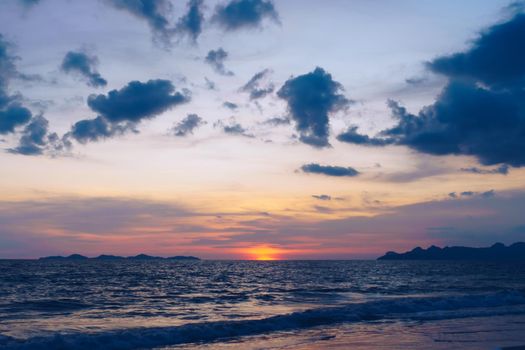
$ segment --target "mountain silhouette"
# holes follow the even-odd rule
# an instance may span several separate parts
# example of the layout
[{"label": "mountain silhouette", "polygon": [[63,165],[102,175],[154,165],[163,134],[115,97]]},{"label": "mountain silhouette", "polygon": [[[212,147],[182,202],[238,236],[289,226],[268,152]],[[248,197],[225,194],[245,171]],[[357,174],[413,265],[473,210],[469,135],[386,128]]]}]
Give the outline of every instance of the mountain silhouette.
[{"label": "mountain silhouette", "polygon": [[398,253],[390,251],[377,259],[380,260],[469,260],[492,261],[515,261],[520,260],[525,261],[525,242],[518,242],[508,246],[498,242],[490,247],[480,248],[464,247],[460,246],[443,248],[432,246],[427,249],[417,247],[410,251],[403,253]]}]

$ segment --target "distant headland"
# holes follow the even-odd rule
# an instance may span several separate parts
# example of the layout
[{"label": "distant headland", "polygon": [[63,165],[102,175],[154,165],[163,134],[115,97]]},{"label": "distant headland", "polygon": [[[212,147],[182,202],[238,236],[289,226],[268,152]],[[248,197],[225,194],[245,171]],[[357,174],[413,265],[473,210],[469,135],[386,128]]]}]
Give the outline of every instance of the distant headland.
[{"label": "distant headland", "polygon": [[498,242],[490,247],[481,248],[463,247],[459,246],[442,248],[434,246],[424,249],[417,247],[410,251],[404,253],[388,252],[384,255],[378,258],[378,260],[464,260],[495,261],[525,261],[525,242],[518,242],[508,246]]},{"label": "distant headland", "polygon": [[180,256],[166,257],[168,258],[147,255],[145,254],[141,254],[134,256],[128,256],[128,257],[112,255],[101,255],[97,257],[90,258],[79,254],[74,254],[67,256],[52,256],[42,257],[38,260],[66,260],[70,261],[93,260],[104,260],[108,261],[113,260],[194,260],[201,260],[197,257],[191,256]]}]

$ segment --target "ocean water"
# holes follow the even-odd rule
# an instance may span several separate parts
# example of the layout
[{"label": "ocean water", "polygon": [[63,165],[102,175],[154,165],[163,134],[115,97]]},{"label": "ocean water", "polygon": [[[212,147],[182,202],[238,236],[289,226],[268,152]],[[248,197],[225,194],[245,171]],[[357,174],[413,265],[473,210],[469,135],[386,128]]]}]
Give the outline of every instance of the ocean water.
[{"label": "ocean water", "polygon": [[525,345],[525,263],[362,261],[23,261],[0,260],[0,349],[327,349],[489,349]]}]

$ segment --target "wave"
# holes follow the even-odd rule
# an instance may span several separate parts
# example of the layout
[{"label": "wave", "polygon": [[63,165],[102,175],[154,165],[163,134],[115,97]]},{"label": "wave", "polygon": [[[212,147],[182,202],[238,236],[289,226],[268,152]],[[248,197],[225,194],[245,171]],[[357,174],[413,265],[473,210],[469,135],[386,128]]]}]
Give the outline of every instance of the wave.
[{"label": "wave", "polygon": [[9,304],[0,304],[0,309],[4,312],[25,312],[29,311],[52,312],[60,312],[73,311],[90,307],[91,305],[72,299],[58,299],[54,300],[50,299],[43,299],[41,300],[30,300],[18,302],[14,302]]},{"label": "wave", "polygon": [[510,291],[491,294],[438,297],[401,298],[372,301],[328,308],[322,308],[252,320],[221,321],[186,324],[180,326],[124,329],[95,333],[69,333],[35,337],[24,340],[0,336],[0,348],[8,350],[43,349],[65,350],[70,349],[100,349],[123,350],[140,349],[200,342],[210,342],[230,338],[282,331],[291,331],[332,324],[387,319],[413,319],[420,320],[516,314],[525,314],[525,293]]}]

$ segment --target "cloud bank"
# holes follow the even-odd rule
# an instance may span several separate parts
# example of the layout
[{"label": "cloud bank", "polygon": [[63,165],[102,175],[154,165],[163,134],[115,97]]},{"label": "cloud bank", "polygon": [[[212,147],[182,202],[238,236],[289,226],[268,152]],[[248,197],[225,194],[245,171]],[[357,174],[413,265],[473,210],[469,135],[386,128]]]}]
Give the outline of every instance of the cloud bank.
[{"label": "cloud bank", "polygon": [[427,64],[429,69],[448,78],[449,82],[433,104],[424,108],[417,114],[409,113],[403,106],[392,100],[388,104],[398,124],[381,132],[374,138],[358,134],[354,127],[337,137],[340,141],[373,146],[383,146],[389,144],[405,145],[419,152],[435,155],[466,155],[476,157],[482,165],[506,164],[516,167],[525,166],[525,76],[525,48],[522,44],[525,39],[525,14],[519,13],[506,22],[495,25],[482,32],[467,51],[437,58]]}]

